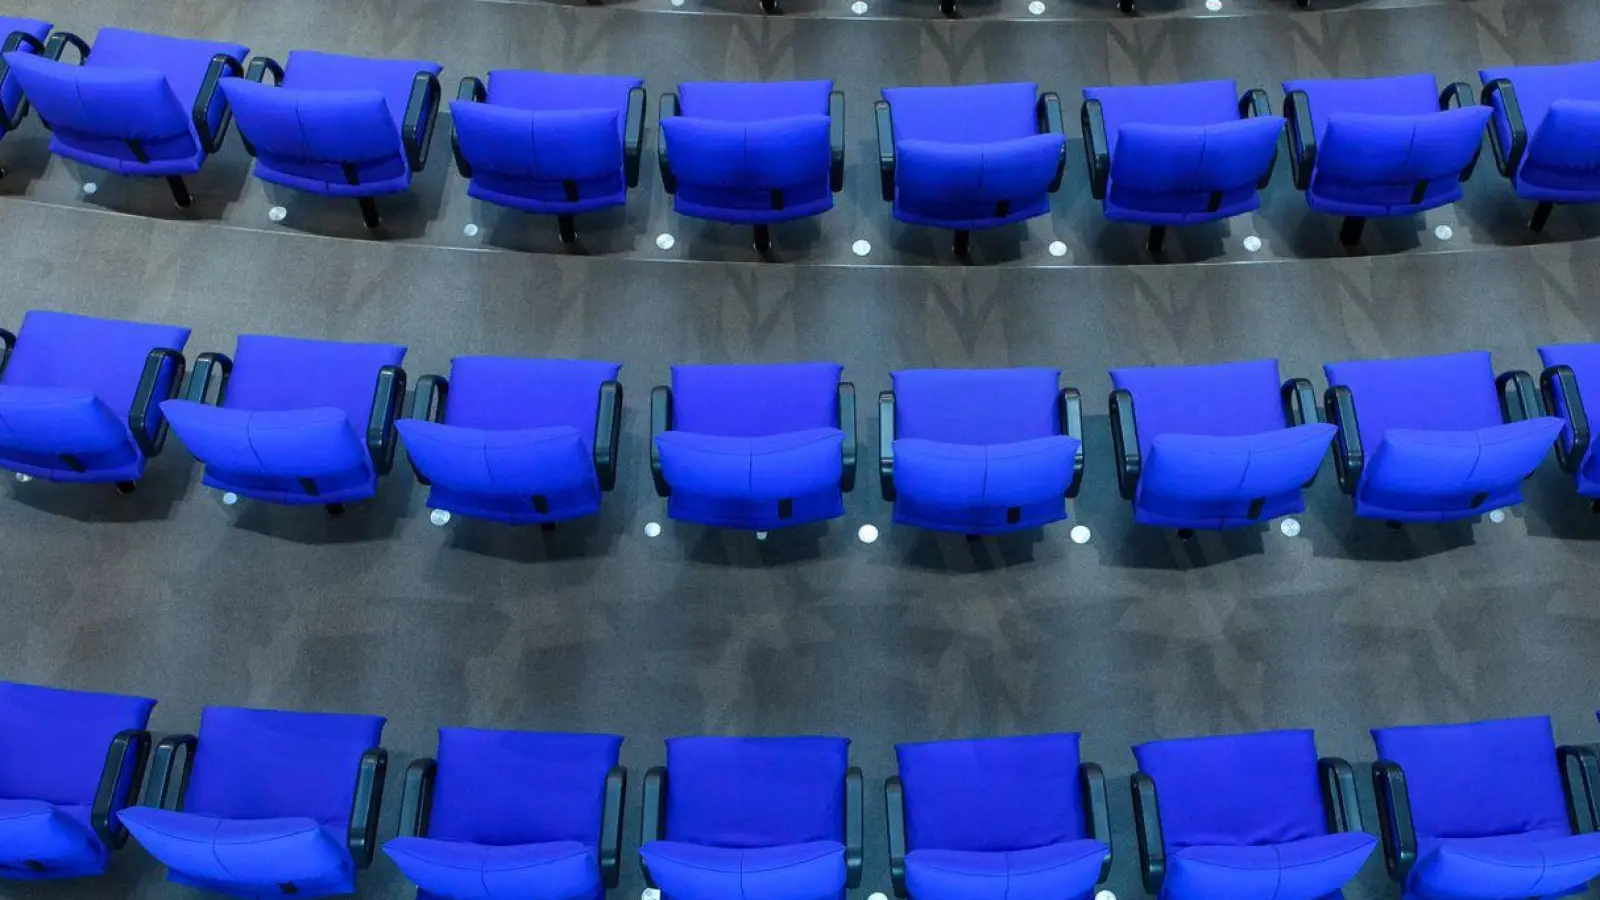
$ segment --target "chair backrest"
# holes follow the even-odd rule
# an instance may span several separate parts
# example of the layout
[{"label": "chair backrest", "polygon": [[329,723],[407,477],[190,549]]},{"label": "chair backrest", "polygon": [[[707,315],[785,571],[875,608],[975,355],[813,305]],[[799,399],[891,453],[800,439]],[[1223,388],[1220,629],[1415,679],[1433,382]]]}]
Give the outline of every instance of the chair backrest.
[{"label": "chair backrest", "polygon": [[1264,116],[1196,126],[1132,123],[1122,126],[1117,151],[1112,155],[1109,201],[1129,208],[1169,207],[1171,199],[1214,195],[1218,208],[1236,191],[1254,192],[1257,182],[1273,163],[1284,120],[1278,117]]},{"label": "chair backrest", "polygon": [[[1480,70],[1481,81],[1486,85],[1501,78],[1511,81],[1529,141],[1524,164],[1538,169],[1547,152],[1567,152],[1577,149],[1563,141],[1554,143],[1549,139],[1562,132],[1551,133],[1542,141],[1535,139],[1552,105],[1560,101],[1600,102],[1600,61],[1581,62],[1552,65],[1492,67]],[[1499,131],[1502,147],[1509,147],[1511,143],[1510,124],[1505,114],[1503,96],[1497,92],[1490,95],[1490,105],[1494,111],[1493,126]]]},{"label": "chair backrest", "polygon": [[1484,129],[1491,114],[1489,107],[1478,106],[1408,115],[1345,113],[1328,117],[1324,136],[1319,143],[1311,189],[1322,196],[1350,202],[1402,205],[1427,201],[1432,195],[1457,192],[1459,175],[1478,153]]},{"label": "chair backrest", "polygon": [[1330,386],[1348,386],[1353,397],[1361,439],[1368,452],[1375,451],[1387,431],[1394,428],[1426,430],[1459,430],[1478,429],[1503,423],[1490,356],[1487,351],[1472,351],[1445,355],[1376,360],[1361,360],[1326,364],[1323,369]]},{"label": "chair backrest", "polygon": [[379,745],[385,718],[377,716],[295,712],[209,706],[202,711],[200,732],[184,806],[186,812],[232,819],[306,817],[325,825],[347,825],[350,817],[362,753]]},{"label": "chair backrest", "polygon": [[680,116],[734,122],[753,122],[802,116],[827,115],[829,111],[829,97],[834,85],[828,80],[760,83],[734,82],[687,82],[679,85]]},{"label": "chair backrest", "polygon": [[632,76],[610,75],[584,75],[523,70],[502,69],[489,71],[486,86],[486,102],[492,106],[538,112],[597,110],[614,110],[619,113],[617,137],[622,138],[622,127],[632,89],[643,86],[643,79]]},{"label": "chair backrest", "polygon": [[1405,75],[1358,79],[1301,79],[1284,82],[1282,86],[1285,93],[1304,91],[1310,102],[1310,114],[1316,141],[1321,147],[1330,119],[1335,116],[1349,114],[1409,116],[1439,112],[1439,94],[1436,80],[1432,74],[1419,73]]},{"label": "chair backrest", "polygon": [[1115,368],[1110,374],[1115,387],[1132,393],[1141,456],[1148,459],[1155,437],[1166,433],[1217,436],[1241,436],[1283,429],[1287,426],[1279,394],[1280,384],[1278,359],[1266,359],[1205,365]]},{"label": "chair backrest", "polygon": [[949,87],[908,87],[883,89],[883,95],[890,105],[896,144],[908,140],[960,144],[972,144],[1011,140],[1038,134],[1037,111],[1038,87],[1031,83],[1000,83]]},{"label": "chair backrest", "polygon": [[1088,837],[1079,772],[1079,734],[1063,733],[989,739],[902,744],[895,746],[904,790],[907,844],[910,851],[929,849],[998,852],[1030,849]]},{"label": "chair backrest", "polygon": [[462,356],[452,360],[449,394],[443,422],[448,425],[489,430],[515,430],[567,426],[577,430],[591,452],[598,410],[599,387],[605,382],[617,379],[621,364],[594,360],[540,359],[480,356]]},{"label": "chair backrest", "polygon": [[673,430],[731,437],[757,437],[820,428],[839,428],[839,415],[837,395],[842,368],[839,364],[818,362],[759,365],[681,365],[672,367],[673,407]]},{"label": "chair backrest", "polygon": [[726,120],[680,116],[662,120],[662,136],[671,154],[671,168],[678,181],[677,192],[682,200],[706,207],[777,212],[828,197],[831,154],[829,135],[830,120],[825,113],[753,120]]},{"label": "chair backrest", "polygon": [[929,216],[948,214],[965,219],[1005,219],[1013,208],[1043,202],[1059,166],[1064,137],[1057,134],[1036,134],[982,143],[959,143],[914,139],[897,140],[896,201]]},{"label": "chair backrest", "polygon": [[76,66],[18,52],[5,54],[12,73],[35,108],[52,128],[57,151],[107,161],[109,165],[141,163],[140,153],[150,161],[185,159],[201,152],[187,111],[175,95],[165,76],[156,69],[129,69],[104,66]]},{"label": "chair backrest", "polygon": [[0,380],[4,386],[36,388],[71,388],[91,391],[115,414],[125,419],[131,408],[144,367],[152,350],[163,348],[183,351],[191,330],[183,327],[108,319],[41,310],[27,311],[14,350]]},{"label": "chair backrest", "polygon": [[1058,405],[1060,370],[1040,367],[999,369],[912,369],[891,373],[895,395],[895,436],[959,444],[1004,444],[1060,434]]},{"label": "chair backrest", "polygon": [[841,737],[688,737],[667,739],[668,788],[667,792],[666,839],[677,842],[735,848],[778,846],[818,841],[844,842],[844,797],[849,741]]},{"label": "chair backrest", "polygon": [[495,846],[567,841],[596,846],[601,832],[606,776],[617,763],[622,737],[614,735],[549,733],[446,728],[439,731],[438,765],[428,837]]},{"label": "chair backrest", "polygon": [[0,798],[36,800],[61,805],[88,806],[94,799],[114,735],[123,730],[144,730],[156,701],[148,698],[65,690],[0,681]]},{"label": "chair backrest", "polygon": [[1127,125],[1142,124],[1196,127],[1238,121],[1240,96],[1235,80],[1225,79],[1172,84],[1088,87],[1083,90],[1084,99],[1100,101],[1109,152],[1115,157],[1122,129]]},{"label": "chair backrest", "polygon": [[[613,109],[531,111],[482,103],[455,101],[450,104],[461,153],[471,162],[473,179],[491,189],[509,193],[527,193],[549,201],[576,200],[615,193],[623,184],[623,149],[618,133],[623,113]],[[537,193],[544,187],[547,197]]]},{"label": "chair backrest", "polygon": [[[43,44],[53,27],[52,23],[39,20],[9,16],[0,16],[0,44],[8,39],[13,33],[22,32]],[[0,83],[0,137],[6,133],[6,121],[23,101],[22,89],[19,81],[6,76]],[[27,45],[23,45],[18,51],[28,53],[34,52]]]},{"label": "chair backrest", "polygon": [[327,407],[341,409],[358,432],[364,434],[370,416],[380,368],[389,365],[399,366],[407,349],[397,345],[316,340],[259,335],[242,335],[238,340],[232,371],[223,403],[224,408],[254,411],[285,411]]},{"label": "chair backrest", "polygon": [[385,180],[407,176],[409,167],[400,133],[401,121],[393,119],[382,93],[372,90],[295,89],[263,85],[232,78],[223,86],[242,133],[255,148],[259,164],[297,178],[342,185]]},{"label": "chair backrest", "polygon": [[1600,101],[1563,99],[1551,103],[1539,125],[1530,135],[1527,151],[1517,176],[1525,183],[1549,189],[1592,192],[1600,188]]},{"label": "chair backrest", "polygon": [[1238,735],[1165,740],[1146,743],[1133,748],[1140,770],[1154,779],[1165,846],[1171,849],[1193,846],[1260,846],[1294,841],[1327,834],[1325,813],[1318,785],[1317,754],[1311,730],[1288,730]]}]

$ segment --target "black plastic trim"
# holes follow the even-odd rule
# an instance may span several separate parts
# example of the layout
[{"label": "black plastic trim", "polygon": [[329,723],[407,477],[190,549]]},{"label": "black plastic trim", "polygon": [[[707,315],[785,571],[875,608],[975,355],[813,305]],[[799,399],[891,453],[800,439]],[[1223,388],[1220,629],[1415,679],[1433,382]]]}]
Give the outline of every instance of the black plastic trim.
[{"label": "black plastic trim", "polygon": [[845,125],[845,96],[842,91],[834,90],[829,95],[830,188],[833,193],[840,193],[844,187],[846,142]]},{"label": "black plastic trim", "polygon": [[630,89],[625,113],[623,141],[625,182],[628,188],[635,188],[639,185],[647,103],[647,90],[642,86],[636,86]]},{"label": "black plastic trim", "polygon": [[[225,96],[221,94],[220,84],[223,77],[242,77],[243,67],[239,61],[224,53],[218,53],[212,57],[192,111],[192,121],[203,150],[208,154],[215,154],[220,150],[233,117]],[[220,98],[222,103],[221,114],[216,132],[212,134],[209,122],[211,106]]]},{"label": "black plastic trim", "polygon": [[864,853],[864,803],[863,774],[859,767],[849,767],[846,772],[844,788],[845,802],[844,842],[845,846],[846,889],[857,889],[861,884]]},{"label": "black plastic trim", "polygon": [[438,763],[433,758],[418,758],[408,766],[405,773],[397,834],[401,837],[428,837],[431,821],[431,811]]},{"label": "black plastic trim", "polygon": [[[167,810],[181,810],[198,744],[197,738],[192,735],[167,735],[155,748],[145,795],[142,805]],[[180,760],[179,753],[180,749],[183,753]]]},{"label": "black plastic trim", "polygon": [[1086,832],[1091,838],[1104,844],[1107,848],[1103,858],[1096,884],[1104,884],[1109,877],[1114,857],[1106,781],[1102,768],[1098,764],[1087,762],[1080,764],[1078,772],[1082,797],[1083,795]]},{"label": "black plastic trim", "polygon": [[895,502],[896,494],[893,480],[894,466],[894,444],[896,431],[895,420],[895,397],[892,390],[881,391],[878,398],[879,420],[879,472],[881,497],[887,502]]},{"label": "black plastic trim", "polygon": [[1136,836],[1139,850],[1141,878],[1146,892],[1152,895],[1159,895],[1165,872],[1165,856],[1164,839],[1155,782],[1149,775],[1137,770],[1130,779],[1130,792],[1132,796]]},{"label": "black plastic trim", "polygon": [[[482,103],[486,101],[486,89],[481,80],[474,76],[464,76],[458,84],[458,91],[455,99],[459,102]],[[452,155],[459,174],[464,178],[471,179],[473,175],[470,163],[461,150],[458,131],[452,117],[451,139]]]},{"label": "black plastic trim", "polygon": [[[1439,103],[1441,111],[1468,106],[1477,105],[1475,94],[1470,84],[1463,82],[1452,82],[1441,91]],[[1481,156],[1483,139],[1480,137],[1477,148],[1469,162],[1459,175],[1459,182],[1467,182],[1471,177]],[[1488,127],[1492,129],[1492,119]]]},{"label": "black plastic trim", "polygon": [[1068,387],[1060,390],[1057,402],[1058,427],[1061,434],[1074,438],[1079,442],[1073,461],[1073,474],[1065,495],[1068,499],[1077,497],[1081,486],[1085,467],[1084,434],[1081,393],[1075,388]]},{"label": "black plastic trim", "polygon": [[391,472],[398,443],[395,422],[405,395],[407,378],[404,369],[398,366],[383,366],[378,373],[366,435],[367,446],[379,475],[385,475]]},{"label": "black plastic trim", "polygon": [[1494,94],[1499,93],[1511,138],[1511,147],[1505,147],[1501,142],[1500,130],[1496,126],[1495,119],[1491,117],[1486,127],[1491,148],[1497,168],[1504,177],[1512,177],[1519,168],[1526,150],[1528,139],[1527,129],[1514,86],[1509,79],[1502,78],[1493,80],[1484,86],[1480,96],[1480,103],[1492,106]]},{"label": "black plastic trim", "polygon": [[1372,773],[1385,866],[1391,878],[1398,883],[1404,883],[1416,858],[1416,840],[1405,777],[1400,766],[1392,761],[1378,761],[1374,765]]},{"label": "black plastic trim", "polygon": [[1328,757],[1318,760],[1318,772],[1321,795],[1329,832],[1358,832],[1363,828],[1353,768],[1345,759],[1334,757]]},{"label": "black plastic trim", "polygon": [[1496,382],[1503,420],[1508,423],[1523,421],[1531,418],[1545,415],[1540,393],[1533,378],[1529,373],[1519,370],[1510,370],[1497,377]]},{"label": "black plastic trim", "polygon": [[54,61],[60,61],[66,47],[70,44],[77,52],[79,65],[87,61],[91,53],[91,48],[84,40],[74,33],[62,30],[58,30],[49,35],[41,54],[44,58]]},{"label": "black plastic trim", "polygon": [[[1244,92],[1241,96],[1239,104],[1240,118],[1269,117],[1273,115],[1269,97],[1263,89],[1253,88]],[[1268,189],[1275,171],[1279,155],[1278,145],[1275,141],[1273,154],[1265,170],[1256,183],[1258,191]]]},{"label": "black plastic trim", "polygon": [[627,769],[617,764],[609,770],[605,782],[601,833],[599,837],[599,859],[604,888],[616,888],[620,881],[624,822],[625,817],[624,800],[626,795]]},{"label": "black plastic trim", "polygon": [[387,753],[381,746],[364,751],[359,763],[357,783],[353,794],[347,841],[349,851],[357,869],[369,868],[376,852],[380,812],[388,758]]},{"label": "black plastic trim", "polygon": [[1086,159],[1086,164],[1093,199],[1104,200],[1106,193],[1110,168],[1109,148],[1101,101],[1090,98],[1083,103],[1080,116]]},{"label": "black plastic trim", "polygon": [[[657,157],[664,190],[669,195],[675,195],[677,188],[676,178],[670,166],[667,143],[664,127],[657,136]],[[679,115],[679,104],[677,95],[669,92],[661,95],[659,106],[658,120],[662,121]]]},{"label": "black plastic trim", "polygon": [[117,849],[125,845],[128,834],[115,814],[127,806],[137,803],[152,745],[152,735],[146,730],[125,730],[116,734],[110,743],[91,809],[91,826],[108,848]]},{"label": "black plastic trim", "polygon": [[657,495],[663,498],[669,497],[671,492],[663,474],[660,451],[655,438],[672,429],[672,394],[669,386],[659,385],[652,389],[650,407],[651,412],[650,453],[650,463],[653,481]]},{"label": "black plastic trim", "polygon": [[[643,787],[640,847],[663,839],[666,833],[666,820],[667,769],[658,766],[647,770]],[[641,853],[640,862],[641,870],[647,887],[657,888]]]},{"label": "black plastic trim", "polygon": [[[26,43],[35,54],[43,53],[44,44],[30,34],[20,31],[15,31],[8,34],[0,48],[0,54],[19,51]],[[17,129],[31,106],[25,96],[19,96],[16,107],[5,114],[3,120],[7,132]],[[0,55],[0,85],[3,85],[9,73],[9,64]],[[6,113],[1,108],[0,113]]]},{"label": "black plastic trim", "polygon": [[1124,500],[1133,501],[1142,468],[1142,464],[1132,392],[1120,389],[1112,391],[1109,397],[1109,415],[1114,454],[1118,461],[1117,475],[1119,492]]},{"label": "black plastic trim", "polygon": [[1364,461],[1364,450],[1352,393],[1347,386],[1339,385],[1328,388],[1324,396],[1324,409],[1327,421],[1339,428],[1333,444],[1336,476],[1341,489],[1345,494],[1353,496],[1359,484]]},{"label": "black plastic trim", "polygon": [[411,172],[421,172],[428,159],[441,100],[441,89],[437,76],[430,72],[420,71],[415,75],[402,126],[402,139]]},{"label": "black plastic trim", "polygon": [[898,776],[892,776],[885,780],[884,788],[887,817],[887,826],[889,850],[889,868],[894,896],[904,899],[907,895],[905,875],[905,861],[907,850],[902,782]]},{"label": "black plastic trim", "polygon": [[[162,451],[169,429],[166,420],[159,413],[159,402],[176,398],[181,392],[186,363],[184,356],[178,351],[168,348],[155,348],[147,356],[129,413],[128,423],[132,436],[146,458],[156,456]],[[165,367],[172,366],[171,379],[166,396],[156,397],[156,388]],[[149,425],[152,418],[159,418],[159,423],[152,435]]]},{"label": "black plastic trim", "polygon": [[842,466],[840,484],[841,491],[847,493],[853,491],[856,479],[857,461],[859,453],[856,398],[854,385],[850,382],[841,382],[837,389],[837,398],[839,427],[843,434],[842,449]]},{"label": "black plastic trim", "polygon": [[1052,194],[1058,192],[1063,182],[1067,158],[1063,111],[1058,93],[1046,91],[1040,94],[1036,104],[1037,131],[1041,134],[1054,134],[1064,136],[1055,173],[1047,189]]},{"label": "black plastic trim", "polygon": [[1309,188],[1312,173],[1315,167],[1317,148],[1309,97],[1305,92],[1296,90],[1286,94],[1283,106],[1291,167],[1296,188],[1303,191]]},{"label": "black plastic trim", "polygon": [[593,459],[600,488],[604,491],[614,490],[617,475],[624,392],[621,383],[615,380],[608,380],[601,383],[599,390],[593,454]]},{"label": "black plastic trim", "polygon": [[[191,374],[185,399],[189,401],[221,407],[225,402],[228,381],[233,367],[232,359],[221,352],[206,352],[197,357]],[[217,383],[214,396],[210,389],[213,382]]]},{"label": "black plastic trim", "polygon": [[[1586,834],[1600,829],[1600,810],[1596,804],[1596,789],[1600,782],[1600,763],[1592,747],[1564,745],[1557,748],[1557,758],[1561,773],[1569,820],[1574,834]],[[1572,778],[1572,769],[1575,764],[1578,776],[1576,784]]]},{"label": "black plastic trim", "polygon": [[1590,427],[1576,376],[1570,366],[1558,365],[1544,369],[1540,379],[1544,405],[1549,415],[1556,415],[1559,409],[1566,408],[1565,420],[1572,435],[1572,442],[1569,448],[1559,434],[1555,441],[1555,451],[1560,468],[1569,474],[1576,474],[1588,453],[1591,437]]},{"label": "black plastic trim", "polygon": [[880,100],[875,102],[874,109],[882,200],[892,203],[895,198],[895,178],[896,156],[891,109],[887,101]]},{"label": "black plastic trim", "polygon": [[16,340],[15,334],[5,329],[0,329],[0,377],[3,377],[10,356],[15,346]]}]

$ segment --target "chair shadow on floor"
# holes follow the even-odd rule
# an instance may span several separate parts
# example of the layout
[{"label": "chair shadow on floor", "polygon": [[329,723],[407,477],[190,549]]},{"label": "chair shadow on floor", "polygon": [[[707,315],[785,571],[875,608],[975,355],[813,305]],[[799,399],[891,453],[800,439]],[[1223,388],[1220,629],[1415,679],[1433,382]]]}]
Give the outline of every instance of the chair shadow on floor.
[{"label": "chair shadow on floor", "polygon": [[[11,483],[9,492],[11,499],[42,512],[83,522],[133,523],[165,520],[171,517],[174,507],[186,498],[196,468],[194,459],[180,449],[174,453],[169,446],[167,455],[153,459],[147,465],[145,474],[131,494],[121,495],[113,484],[54,483],[39,478],[27,483]],[[3,473],[6,480],[11,481],[10,473]]]}]

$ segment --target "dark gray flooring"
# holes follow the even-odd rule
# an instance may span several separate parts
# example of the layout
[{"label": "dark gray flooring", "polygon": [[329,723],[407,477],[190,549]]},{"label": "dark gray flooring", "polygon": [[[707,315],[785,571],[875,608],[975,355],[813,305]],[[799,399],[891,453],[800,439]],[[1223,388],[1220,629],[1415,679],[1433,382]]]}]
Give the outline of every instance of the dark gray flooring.
[{"label": "dark gray flooring", "polygon": [[[355,239],[355,210],[288,197],[291,228],[267,223],[263,190],[246,178],[236,144],[193,185],[203,194],[192,223],[163,207],[162,186],[98,178],[104,190],[85,199],[72,171],[44,160],[37,120],[0,145],[14,176],[0,183],[0,326],[34,306],[193,325],[190,353],[229,348],[240,331],[405,342],[413,379],[464,353],[594,356],[621,360],[628,397],[620,486],[596,520],[550,534],[458,522],[434,529],[403,465],[375,500],[334,521],[314,511],[221,505],[175,440],[136,495],[40,483],[0,486],[0,551],[9,626],[0,630],[0,677],[157,696],[156,730],[189,730],[206,702],[386,713],[393,756],[385,837],[393,831],[400,772],[444,724],[621,732],[634,775],[624,896],[636,896],[636,783],[671,734],[831,732],[850,736],[870,780],[866,891],[887,889],[880,784],[896,741],[1076,728],[1113,778],[1117,894],[1139,897],[1126,788],[1130,743],[1155,737],[1312,725],[1325,752],[1370,760],[1370,726],[1550,712],[1564,741],[1596,739],[1600,523],[1550,463],[1529,486],[1530,503],[1507,521],[1391,532],[1356,520],[1325,470],[1297,539],[1262,529],[1194,540],[1136,527],[1115,489],[1103,403],[1108,366],[1280,356],[1284,372],[1315,379],[1324,360],[1489,348],[1501,367],[1535,368],[1540,342],[1599,339],[1600,214],[1562,211],[1545,239],[1520,231],[1520,208],[1485,164],[1464,207],[1377,232],[1371,256],[1334,253],[1331,224],[1308,217],[1281,183],[1254,224],[1235,223],[1222,250],[1180,252],[1215,264],[1129,266],[1137,237],[1101,226],[1078,176],[1058,199],[1056,216],[1033,225],[997,266],[949,265],[939,237],[890,225],[864,166],[852,163],[852,188],[819,226],[779,230],[789,264],[743,263],[742,237],[677,221],[649,181],[628,214],[598,231],[589,255],[555,253],[548,223],[513,224],[512,250],[465,242],[460,229],[475,217],[439,145],[417,201],[395,201],[391,240]],[[1084,84],[1233,74],[1253,84],[1292,74],[1360,74],[1420,68],[1465,78],[1481,63],[1600,56],[1600,6],[1580,1],[1350,4],[1340,12],[1299,14],[1239,0],[1254,15],[1056,22],[946,22],[670,13],[646,5],[593,8],[439,0],[115,3],[110,0],[31,0],[9,5],[88,33],[97,22],[244,39],[266,53],[301,46],[438,57],[452,76],[508,64],[641,72],[657,85],[683,78],[836,74],[853,99],[854,161],[865,164],[869,97],[878,85],[1030,76],[1066,94]],[[864,450],[877,440],[871,398],[895,367],[1054,364],[1089,397],[1088,477],[1074,515],[1095,533],[1084,547],[1067,541],[1066,528],[982,545],[893,529],[868,464],[842,521],[769,540],[670,525],[652,541],[643,526],[665,518],[646,475],[644,398],[672,362],[837,359],[859,389]],[[192,898],[131,847],[105,880],[0,889],[5,898]],[[360,895],[407,897],[397,870],[380,859]],[[1375,859],[1349,897],[1393,897]],[[857,235],[889,249],[864,266],[842,249]],[[1270,248],[1252,257],[1234,246],[1253,227]],[[654,250],[654,233],[671,229],[681,238],[674,255]],[[1442,222],[1460,226],[1447,245],[1421,232]],[[1071,244],[1063,261],[1043,251],[1051,236]],[[867,522],[885,532],[873,546],[854,538]]]}]

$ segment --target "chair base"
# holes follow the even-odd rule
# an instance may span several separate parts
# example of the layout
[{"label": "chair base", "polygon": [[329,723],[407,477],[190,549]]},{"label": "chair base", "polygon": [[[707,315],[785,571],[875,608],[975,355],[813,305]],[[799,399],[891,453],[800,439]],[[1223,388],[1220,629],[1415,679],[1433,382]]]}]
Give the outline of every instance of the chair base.
[{"label": "chair base", "polygon": [[177,176],[168,176],[166,180],[172,194],[175,203],[178,208],[188,209],[193,203],[193,198],[182,178]]},{"label": "chair base", "polygon": [[115,483],[115,487],[119,494],[126,495],[133,494],[136,490],[137,486],[135,482],[131,481],[119,481]]},{"label": "chair base", "polygon": [[781,14],[782,11],[780,6],[778,0],[760,0],[761,8],[765,14]]},{"label": "chair base", "polygon": [[325,510],[330,517],[335,517],[342,516],[346,510],[345,506],[341,503],[325,504]]},{"label": "chair base", "polygon": [[970,251],[970,231],[964,230],[958,230],[954,232],[953,241],[953,252],[958,257],[966,257]]},{"label": "chair base", "polygon": [[753,246],[758,254],[765,255],[771,251],[772,246],[769,224],[758,224],[753,227]]},{"label": "chair base", "polygon": [[957,0],[940,0],[939,7],[942,15],[948,18],[961,18],[961,14]]},{"label": "chair base", "polygon": [[1195,533],[1193,529],[1185,528],[1177,530],[1177,535],[1179,539],[1186,542],[1193,540]]},{"label": "chair base", "polygon": [[1167,230],[1165,226],[1153,226],[1150,230],[1147,240],[1146,246],[1149,253],[1154,256],[1159,255],[1163,252]]},{"label": "chair base", "polygon": [[378,229],[381,225],[381,219],[378,212],[375,200],[369,197],[360,197],[358,202],[364,225],[369,229]]},{"label": "chair base", "polygon": [[1536,233],[1544,231],[1555,204],[1551,202],[1541,202],[1536,207],[1530,221],[1530,229]]},{"label": "chair base", "polygon": [[562,214],[557,216],[558,231],[561,242],[565,245],[571,245],[576,242],[575,219],[571,214]]},{"label": "chair base", "polygon": [[1118,0],[1118,7],[1121,12],[1125,14],[1132,14],[1136,12],[1136,4],[1135,0]]},{"label": "chair base", "polygon": [[1386,529],[1393,531],[1402,531],[1403,525],[1400,521],[1392,520],[1386,520],[1384,523]]},{"label": "chair base", "polygon": [[1359,244],[1366,224],[1366,218],[1351,216],[1344,219],[1340,230],[1339,237],[1340,242],[1347,247]]}]

